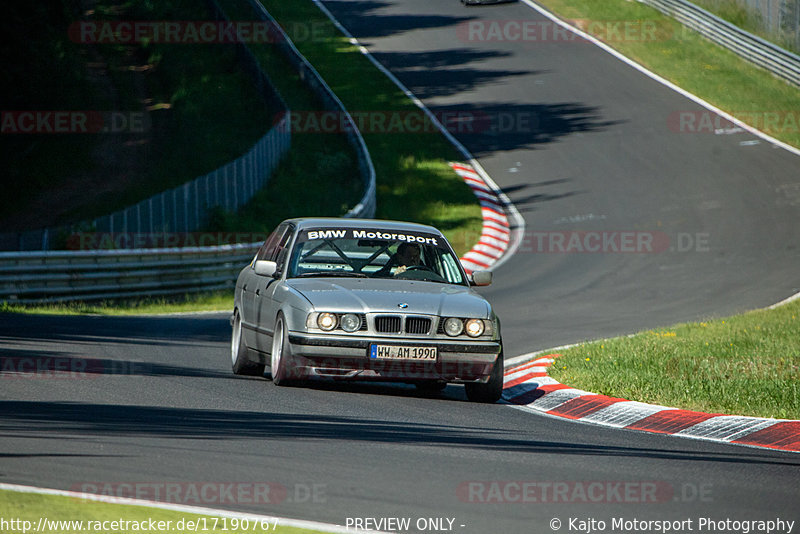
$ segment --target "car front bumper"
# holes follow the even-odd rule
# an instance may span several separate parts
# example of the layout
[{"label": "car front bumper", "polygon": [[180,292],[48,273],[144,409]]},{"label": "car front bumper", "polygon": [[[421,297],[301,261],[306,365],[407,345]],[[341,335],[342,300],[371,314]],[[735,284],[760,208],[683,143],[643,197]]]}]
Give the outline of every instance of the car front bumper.
[{"label": "car front bumper", "polygon": [[[303,333],[289,333],[289,341],[294,369],[299,376],[365,380],[418,381],[442,381],[458,383],[482,383],[488,380],[501,349],[500,341],[489,340],[461,340],[391,338],[371,337],[367,338],[320,335]],[[423,347],[437,347],[437,361],[429,361],[398,359],[377,360],[368,357],[371,344]]]}]

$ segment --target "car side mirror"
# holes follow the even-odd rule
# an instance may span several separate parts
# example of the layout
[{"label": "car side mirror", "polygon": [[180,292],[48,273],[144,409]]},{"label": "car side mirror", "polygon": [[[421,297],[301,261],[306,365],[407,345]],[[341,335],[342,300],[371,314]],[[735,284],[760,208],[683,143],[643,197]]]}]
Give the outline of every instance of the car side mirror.
[{"label": "car side mirror", "polygon": [[493,275],[492,271],[474,271],[471,276],[471,285],[478,286],[487,286],[492,283]]},{"label": "car side mirror", "polygon": [[277,270],[277,263],[273,261],[261,260],[257,260],[254,265],[255,273],[259,275],[264,276],[273,277]]}]

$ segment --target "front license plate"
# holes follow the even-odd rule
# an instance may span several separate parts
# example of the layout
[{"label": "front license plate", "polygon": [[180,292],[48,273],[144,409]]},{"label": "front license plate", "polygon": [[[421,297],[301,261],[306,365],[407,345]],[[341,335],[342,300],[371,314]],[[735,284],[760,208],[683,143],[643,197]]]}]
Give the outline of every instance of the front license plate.
[{"label": "front license plate", "polygon": [[437,347],[411,346],[377,345],[374,344],[370,346],[370,359],[377,359],[400,360],[413,360],[436,361],[437,357]]}]

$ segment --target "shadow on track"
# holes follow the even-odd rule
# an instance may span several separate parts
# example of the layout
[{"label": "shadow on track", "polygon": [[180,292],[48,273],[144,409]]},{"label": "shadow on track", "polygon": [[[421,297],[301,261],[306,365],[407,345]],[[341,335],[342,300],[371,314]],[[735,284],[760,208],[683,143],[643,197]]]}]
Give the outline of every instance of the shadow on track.
[{"label": "shadow on track", "polygon": [[88,315],[72,316],[5,314],[0,315],[0,344],[24,341],[28,342],[101,343],[148,345],[184,345],[189,343],[206,342],[212,343],[221,342],[228,343],[230,339],[230,328],[227,311],[218,314],[173,316],[92,316]]},{"label": "shadow on track", "polygon": [[414,15],[415,16],[403,15],[382,14],[381,9],[392,7],[392,3],[373,0],[351,0],[347,2],[341,2],[336,5],[336,16],[341,21],[360,20],[366,16],[370,22],[369,26],[358,29],[359,39],[385,37],[412,30],[455,27],[475,18],[471,16]]},{"label": "shadow on track", "polygon": [[476,104],[445,106],[437,106],[433,110],[437,116],[444,118],[443,123],[453,135],[470,148],[473,154],[478,157],[502,151],[521,149],[534,150],[540,146],[555,142],[564,137],[575,134],[602,132],[625,121],[604,119],[599,108],[575,102],[568,102],[553,104],[502,104],[488,102]]},{"label": "shadow on track", "polygon": [[363,418],[245,411],[191,409],[66,402],[1,401],[0,406],[0,434],[21,433],[56,439],[63,433],[77,433],[85,437],[91,435],[141,437],[165,437],[183,439],[321,440],[445,446],[466,449],[501,451],[534,454],[565,454],[620,457],[663,458],[682,461],[708,461],[737,464],[771,464],[800,465],[800,459],[770,457],[758,451],[743,451],[737,448],[729,453],[702,453],[687,451],[531,440],[513,431],[493,431],[472,427],[411,423]]}]

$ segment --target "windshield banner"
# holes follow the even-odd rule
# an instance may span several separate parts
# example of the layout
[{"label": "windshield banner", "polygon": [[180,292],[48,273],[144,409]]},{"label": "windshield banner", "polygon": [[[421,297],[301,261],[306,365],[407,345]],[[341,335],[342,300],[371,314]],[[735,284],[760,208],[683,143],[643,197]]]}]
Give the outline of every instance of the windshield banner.
[{"label": "windshield banner", "polygon": [[438,235],[418,232],[402,231],[374,230],[366,228],[335,228],[329,229],[319,228],[321,229],[307,230],[303,231],[300,236],[300,241],[317,240],[346,239],[366,240],[397,241],[419,244],[422,245],[441,246],[442,239]]}]

